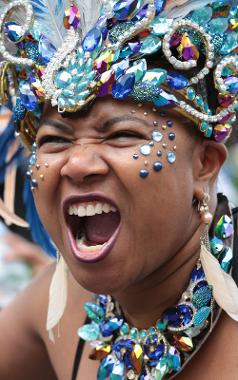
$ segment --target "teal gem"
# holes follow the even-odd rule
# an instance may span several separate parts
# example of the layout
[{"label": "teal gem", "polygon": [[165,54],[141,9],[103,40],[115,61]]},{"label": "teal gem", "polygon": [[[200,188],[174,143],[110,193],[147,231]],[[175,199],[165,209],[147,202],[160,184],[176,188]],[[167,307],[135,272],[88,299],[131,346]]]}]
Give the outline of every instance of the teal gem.
[{"label": "teal gem", "polygon": [[154,102],[159,96],[161,92],[161,89],[158,87],[153,85],[152,86],[150,82],[144,82],[138,81],[140,82],[136,82],[133,91],[131,95],[136,100],[134,101],[140,102],[149,101]]},{"label": "teal gem", "polygon": [[112,373],[111,371],[109,380],[126,380],[125,371],[125,366],[124,364],[119,362],[113,366]]},{"label": "teal gem", "polygon": [[177,104],[178,102],[177,98],[174,95],[170,94],[169,94],[163,90],[161,90],[159,96],[154,100],[154,104],[159,107],[168,106],[173,106]]},{"label": "teal gem", "polygon": [[229,272],[231,267],[233,256],[233,254],[231,248],[226,248],[219,259],[220,264],[222,269],[227,273]]},{"label": "teal gem", "polygon": [[172,346],[170,346],[169,351],[167,355],[167,360],[169,368],[177,372],[181,369],[181,359],[179,351],[174,347]]},{"label": "teal gem", "polygon": [[79,74],[78,74],[74,76],[73,75],[72,81],[73,83],[77,83],[81,82],[84,77],[84,72],[83,72]]},{"label": "teal gem", "polygon": [[59,96],[58,99],[58,104],[61,109],[62,109],[66,106],[66,102],[64,97],[63,96]]},{"label": "teal gem", "polygon": [[91,324],[87,324],[78,329],[78,331],[77,333],[79,337],[86,341],[94,341],[98,339],[100,335],[100,331],[99,327],[96,323],[92,322]]},{"label": "teal gem", "polygon": [[80,92],[86,89],[88,85],[88,81],[84,81],[76,85],[75,90],[78,92]]},{"label": "teal gem", "polygon": [[144,329],[140,331],[139,334],[141,339],[145,339],[147,335],[147,331]]},{"label": "teal gem", "polygon": [[238,47],[238,33],[234,32],[230,32],[229,34],[228,32],[226,38],[222,47],[221,46],[220,54],[225,55],[229,54],[235,49]]},{"label": "teal gem", "polygon": [[214,237],[210,240],[210,244],[212,252],[216,257],[219,253],[221,253],[224,247],[224,245],[223,241],[217,238],[218,237]]},{"label": "teal gem", "polygon": [[205,137],[210,138],[211,137],[213,133],[213,129],[212,126],[209,125],[206,131],[205,132]]},{"label": "teal gem", "polygon": [[221,75],[223,76],[221,77],[228,77],[233,75],[233,71],[232,70],[229,66],[224,66],[222,69]]},{"label": "teal gem", "polygon": [[195,101],[197,105],[197,106],[202,107],[203,105],[203,100],[202,96],[198,95],[196,95],[195,100]]},{"label": "teal gem", "polygon": [[190,87],[190,88],[187,89],[187,96],[189,100],[193,101],[195,98],[196,94],[194,89]]},{"label": "teal gem", "polygon": [[135,78],[136,82],[141,80],[142,79],[144,75],[146,70],[147,70],[147,63],[145,59],[142,59],[137,61],[136,60],[135,64],[126,71],[126,74],[135,74]]},{"label": "teal gem", "polygon": [[193,12],[191,18],[192,21],[200,25],[204,25],[208,23],[211,19],[213,14],[213,11],[211,7],[209,6],[205,7],[201,7]]},{"label": "teal gem", "polygon": [[159,37],[151,35],[143,40],[142,41],[142,45],[140,49],[140,53],[145,54],[153,54],[159,51],[162,45],[161,40]]},{"label": "teal gem", "polygon": [[90,57],[87,61],[86,65],[85,66],[85,71],[88,75],[89,74],[92,72],[93,66],[93,61]]},{"label": "teal gem", "polygon": [[193,294],[192,300],[193,304],[199,309],[205,306],[207,306],[208,303],[210,303],[212,296],[212,292],[209,286],[204,286],[200,288]]},{"label": "teal gem", "polygon": [[130,333],[130,337],[133,339],[137,339],[139,335],[139,332],[137,328],[133,327],[132,329],[131,327]]},{"label": "teal gem", "polygon": [[158,320],[156,324],[156,328],[160,331],[165,331],[168,324],[168,323],[169,322],[165,321]]},{"label": "teal gem", "polygon": [[74,96],[74,92],[72,90],[68,89],[64,89],[62,92],[62,96],[63,95],[66,97],[73,97]]},{"label": "teal gem", "polygon": [[152,29],[152,34],[156,35],[157,36],[164,36],[170,29],[172,25],[173,21],[173,19],[170,19],[157,17],[151,22],[150,26]]},{"label": "teal gem", "polygon": [[154,380],[160,380],[164,379],[165,376],[169,373],[169,369],[167,361],[165,358],[162,358],[158,363],[156,367],[156,368],[153,369],[152,374]]},{"label": "teal gem", "polygon": [[90,92],[91,91],[87,90],[82,92],[81,93],[76,95],[75,97],[77,101],[81,101],[86,99],[90,94]]},{"label": "teal gem", "polygon": [[211,308],[207,306],[205,306],[198,310],[194,317],[194,326],[198,327],[199,326],[203,325],[205,321],[206,321],[210,314],[211,310]]},{"label": "teal gem", "polygon": [[106,380],[112,371],[115,364],[116,363],[114,358],[112,355],[108,355],[105,359],[103,359],[99,367],[97,375],[97,380]]},{"label": "teal gem", "polygon": [[70,73],[64,70],[60,72],[56,75],[55,82],[56,86],[60,89],[62,89],[69,86],[72,80],[72,77]]},{"label": "teal gem", "polygon": [[207,128],[208,130],[209,124],[207,122],[203,121],[202,121],[200,125],[200,128],[201,132],[206,132]]},{"label": "teal gem", "polygon": [[209,24],[209,30],[211,34],[221,34],[225,32],[228,28],[229,25],[228,20],[227,18],[219,17],[218,18],[212,19]]},{"label": "teal gem", "polygon": [[84,80],[88,82],[89,83],[95,79],[95,72],[93,71],[84,76]]},{"label": "teal gem", "polygon": [[122,335],[128,335],[129,333],[129,327],[127,323],[124,323],[120,329],[121,336]]},{"label": "teal gem", "polygon": [[88,317],[95,322],[100,323],[98,322],[102,322],[103,318],[105,313],[104,314],[104,309],[100,306],[94,303],[88,302],[84,304],[84,307]]},{"label": "teal gem", "polygon": [[73,107],[76,105],[77,101],[77,99],[75,98],[66,98],[65,102],[66,100],[66,105]]}]

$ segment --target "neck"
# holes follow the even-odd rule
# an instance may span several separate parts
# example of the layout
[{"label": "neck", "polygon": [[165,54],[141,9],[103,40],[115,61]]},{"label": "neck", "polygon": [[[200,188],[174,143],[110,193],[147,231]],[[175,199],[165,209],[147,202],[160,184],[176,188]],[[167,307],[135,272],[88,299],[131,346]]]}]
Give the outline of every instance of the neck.
[{"label": "neck", "polygon": [[140,329],[149,327],[155,325],[156,322],[161,316],[164,311],[171,306],[176,305],[188,285],[193,267],[194,267],[199,256],[200,248],[200,244],[201,228],[199,227],[194,234],[176,254],[161,267],[151,274],[145,279],[134,286],[120,293],[113,295],[120,305],[128,323]]}]

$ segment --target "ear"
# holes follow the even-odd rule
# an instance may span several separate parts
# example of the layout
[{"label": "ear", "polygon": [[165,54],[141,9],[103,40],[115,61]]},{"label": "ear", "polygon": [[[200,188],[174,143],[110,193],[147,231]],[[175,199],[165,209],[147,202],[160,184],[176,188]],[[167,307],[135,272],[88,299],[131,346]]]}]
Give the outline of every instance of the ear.
[{"label": "ear", "polygon": [[227,157],[227,150],[225,145],[221,144],[211,141],[207,140],[203,140],[201,144],[198,145],[197,149],[195,149],[193,156],[194,180],[194,196],[199,200],[204,197],[204,192],[210,193],[214,187],[216,183],[217,178],[221,168]]}]

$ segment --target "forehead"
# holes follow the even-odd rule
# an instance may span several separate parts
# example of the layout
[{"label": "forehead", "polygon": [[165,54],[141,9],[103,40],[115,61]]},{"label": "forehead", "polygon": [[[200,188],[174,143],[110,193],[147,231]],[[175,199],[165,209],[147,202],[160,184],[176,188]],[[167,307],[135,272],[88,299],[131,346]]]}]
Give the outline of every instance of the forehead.
[{"label": "forehead", "polygon": [[174,125],[191,132],[191,128],[196,131],[196,128],[190,120],[180,115],[173,109],[168,109],[164,110],[155,108],[151,103],[142,103],[144,104],[137,103],[131,100],[121,101],[113,99],[110,97],[98,99],[88,108],[75,113],[66,113],[62,114],[58,112],[57,108],[53,108],[49,103],[45,105],[43,113],[42,120],[47,119],[55,119],[73,126],[83,123],[89,127],[96,122],[97,124],[102,123],[110,119],[119,117],[123,122],[123,116],[127,116],[124,121],[135,120],[137,119],[145,121],[150,125],[154,127],[154,123],[158,123],[158,125],[164,124],[168,121],[171,121]]}]

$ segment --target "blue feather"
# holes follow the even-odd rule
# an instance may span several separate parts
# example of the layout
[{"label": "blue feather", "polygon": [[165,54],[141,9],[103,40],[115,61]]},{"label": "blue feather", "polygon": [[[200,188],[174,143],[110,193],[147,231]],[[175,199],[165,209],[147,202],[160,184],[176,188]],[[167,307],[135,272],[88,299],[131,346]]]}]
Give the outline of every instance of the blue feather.
[{"label": "blue feather", "polygon": [[50,238],[50,237],[44,228],[39,218],[35,205],[34,200],[30,186],[30,181],[27,179],[25,182],[24,192],[23,196],[26,209],[26,218],[29,224],[30,225],[32,238],[35,243],[39,244],[46,253],[51,256],[56,256],[56,250]]}]

